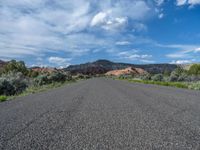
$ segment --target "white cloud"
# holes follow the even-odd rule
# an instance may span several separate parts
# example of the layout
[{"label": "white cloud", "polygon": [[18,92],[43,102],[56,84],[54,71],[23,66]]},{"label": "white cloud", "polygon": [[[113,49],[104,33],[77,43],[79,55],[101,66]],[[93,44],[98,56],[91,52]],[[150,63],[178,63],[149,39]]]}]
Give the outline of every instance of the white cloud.
[{"label": "white cloud", "polygon": [[120,52],[117,54],[119,57],[119,58],[133,61],[134,60],[142,62],[145,62],[146,60],[146,63],[151,61],[153,61],[148,59],[152,58],[152,55],[144,54],[140,54],[139,55],[138,50],[132,50],[130,51],[124,51]]},{"label": "white cloud", "polygon": [[175,62],[175,60],[170,63],[172,64],[188,64],[193,62],[194,61],[188,60],[176,60]]},{"label": "white cloud", "polygon": [[199,5],[200,4],[200,0],[177,0],[176,3],[177,1],[177,6],[188,5],[190,5],[190,8],[194,6],[195,5]]},{"label": "white cloud", "polygon": [[177,6],[180,6],[186,4],[187,0],[177,0],[176,2]]},{"label": "white cloud", "polygon": [[152,64],[157,62],[153,60],[147,60],[143,59],[141,60],[140,61],[140,62],[147,63],[148,64]]},{"label": "white cloud", "polygon": [[133,24],[133,30],[139,32],[143,31],[147,31],[147,26],[146,25],[142,23],[137,22]]},{"label": "white cloud", "polygon": [[200,52],[200,47],[196,45],[169,45],[166,47],[178,49],[178,51],[165,55],[170,58],[183,58],[181,59],[186,58],[194,58],[199,56],[195,53],[197,53]]},{"label": "white cloud", "polygon": [[[4,0],[0,2],[0,57],[7,58],[35,58],[39,57],[43,58],[51,55],[55,56],[57,53],[61,52],[70,57],[78,57],[87,54],[100,47],[106,49],[111,49],[116,47],[116,41],[126,41],[126,36],[123,31],[135,30],[140,32],[144,31],[148,28],[144,23],[148,17],[152,17],[155,12],[150,10],[154,10],[154,6],[147,2],[142,0],[119,0],[121,1],[103,0],[99,1],[95,0],[80,0],[76,1],[72,0],[16,0],[17,1],[9,0]],[[141,38],[137,40],[135,36],[134,42],[137,43],[137,41],[144,42]],[[157,1],[161,5],[161,0]],[[132,26],[130,30],[129,25],[134,25]],[[120,43],[124,45],[129,43]],[[101,36],[98,36],[100,32]]]},{"label": "white cloud", "polygon": [[96,27],[100,26],[102,28],[106,30],[113,30],[125,27],[128,23],[129,18],[130,19],[136,21],[140,21],[147,17],[149,12],[151,8],[148,6],[146,2],[142,1],[135,0],[133,1],[129,0],[126,0],[122,1],[118,1],[114,3],[116,4],[105,3],[108,5],[103,5],[102,11],[101,11],[94,15],[94,16],[90,23],[92,27],[96,26]]},{"label": "white cloud", "polygon": [[107,13],[105,12],[99,12],[99,13],[95,15],[91,22],[91,26],[94,26],[105,23],[106,21]]},{"label": "white cloud", "polygon": [[124,45],[128,45],[132,44],[128,41],[119,41],[114,44],[122,46]]},{"label": "white cloud", "polygon": [[49,57],[48,59],[49,63],[54,64],[60,67],[61,66],[69,66],[70,65],[69,61],[72,59],[68,58],[56,57]]},{"label": "white cloud", "polygon": [[188,4],[193,5],[195,5],[200,4],[200,0],[188,0]]},{"label": "white cloud", "polygon": [[158,15],[158,18],[161,19],[164,17],[164,14],[162,13]]},{"label": "white cloud", "polygon": [[200,46],[199,48],[197,48],[193,51],[196,52],[200,52]]},{"label": "white cloud", "polygon": [[106,12],[100,12],[94,16],[94,17],[91,22],[91,26],[93,27],[95,26],[99,26],[106,30],[113,30],[121,27],[125,25],[127,21],[127,18],[123,17],[119,17],[113,18],[110,16],[112,12],[113,11],[108,11]]},{"label": "white cloud", "polygon": [[157,5],[159,6],[163,4],[164,2],[164,0],[154,0]]},{"label": "white cloud", "polygon": [[174,53],[165,55],[170,58],[184,58],[189,56],[189,55],[181,52],[178,52]]}]

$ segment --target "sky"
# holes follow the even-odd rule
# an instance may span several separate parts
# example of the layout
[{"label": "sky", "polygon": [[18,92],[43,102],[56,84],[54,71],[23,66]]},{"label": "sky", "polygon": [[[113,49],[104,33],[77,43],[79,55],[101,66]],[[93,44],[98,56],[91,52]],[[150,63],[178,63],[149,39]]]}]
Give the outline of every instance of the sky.
[{"label": "sky", "polygon": [[180,64],[200,62],[200,0],[0,0],[0,60],[9,60],[13,59],[25,61],[28,66],[39,66],[66,67],[72,64],[77,64],[94,61],[100,59],[106,59],[117,62],[123,62],[137,64],[167,63]]}]

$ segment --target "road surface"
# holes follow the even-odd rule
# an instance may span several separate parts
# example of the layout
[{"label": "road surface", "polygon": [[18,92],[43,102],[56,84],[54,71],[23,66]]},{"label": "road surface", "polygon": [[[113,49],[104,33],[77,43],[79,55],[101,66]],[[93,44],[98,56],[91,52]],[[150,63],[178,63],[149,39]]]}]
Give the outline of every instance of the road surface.
[{"label": "road surface", "polygon": [[0,103],[0,149],[27,150],[31,149],[36,150],[41,150],[50,149],[57,150],[61,149],[70,150],[111,150],[158,149],[178,149],[182,150],[193,149],[200,149],[200,92],[196,91],[151,85],[147,85],[136,83],[130,83],[126,81],[119,81],[110,79],[98,78],[83,81],[45,92],[18,98],[14,100]]}]

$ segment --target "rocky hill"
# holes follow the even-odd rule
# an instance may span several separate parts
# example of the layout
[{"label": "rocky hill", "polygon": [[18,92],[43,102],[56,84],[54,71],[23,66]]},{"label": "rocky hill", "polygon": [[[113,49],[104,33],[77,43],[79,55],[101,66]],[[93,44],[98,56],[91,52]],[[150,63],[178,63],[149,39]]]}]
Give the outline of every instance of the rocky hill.
[{"label": "rocky hill", "polygon": [[55,68],[39,67],[31,67],[33,68],[29,68],[33,71],[38,72],[44,74],[49,74],[57,72],[62,72],[63,70]]},{"label": "rocky hill", "polygon": [[113,76],[128,75],[143,75],[148,73],[143,69],[139,68],[127,67],[129,68],[118,70],[113,70],[106,73],[105,75],[109,76]]},{"label": "rocky hill", "polygon": [[98,61],[82,64],[76,65],[72,65],[64,69],[65,71],[69,71],[73,74],[75,74],[80,73],[89,75],[104,74],[108,72],[109,71],[113,70],[117,70],[124,69],[129,67],[138,68],[144,69],[146,71],[153,74],[159,73],[170,72],[177,68],[177,65],[171,64],[146,64],[142,65],[123,63],[117,63],[106,60],[96,60]]}]

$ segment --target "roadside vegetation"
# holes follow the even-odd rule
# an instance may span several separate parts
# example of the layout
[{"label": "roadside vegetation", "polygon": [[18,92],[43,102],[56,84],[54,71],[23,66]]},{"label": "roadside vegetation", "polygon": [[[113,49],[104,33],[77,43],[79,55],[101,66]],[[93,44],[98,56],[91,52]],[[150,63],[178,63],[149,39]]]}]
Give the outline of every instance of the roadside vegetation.
[{"label": "roadside vegetation", "polygon": [[126,76],[126,75],[119,76],[118,79],[123,80],[127,80],[131,82],[134,82],[148,84],[153,84],[165,86],[169,86],[181,88],[192,89],[196,90],[200,90],[200,64],[194,64],[188,69],[190,70],[186,70],[180,67],[170,73],[171,72],[166,71],[162,74],[149,74],[133,76],[131,75]]},{"label": "roadside vegetation", "polygon": [[25,63],[22,61],[18,61],[12,60],[2,68],[1,67],[0,74],[0,102],[5,101],[14,97],[19,96],[25,95],[33,93],[39,92],[58,87],[62,86],[62,85],[71,83],[81,79],[90,78],[83,75],[78,75],[74,77],[68,72],[67,72],[60,70],[49,72],[45,72],[35,71],[26,67]]},{"label": "roadside vegetation", "polygon": [[0,96],[0,102],[6,101],[7,99],[7,97],[5,96]]}]

